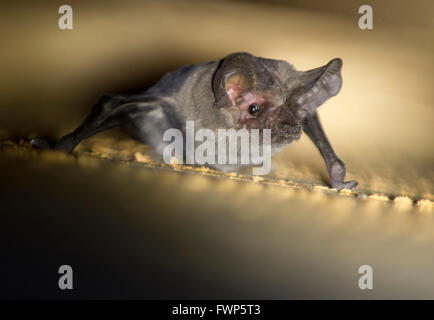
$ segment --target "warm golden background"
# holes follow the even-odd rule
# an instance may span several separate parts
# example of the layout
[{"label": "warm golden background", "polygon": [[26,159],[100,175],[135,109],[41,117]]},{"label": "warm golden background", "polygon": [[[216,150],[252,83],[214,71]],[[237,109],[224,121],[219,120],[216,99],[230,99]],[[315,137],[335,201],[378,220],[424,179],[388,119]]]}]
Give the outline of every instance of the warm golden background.
[{"label": "warm golden background", "polygon": [[[37,135],[59,137],[78,125],[102,92],[127,93],[145,89],[165,73],[184,65],[220,58],[234,51],[247,51],[259,56],[286,60],[302,71],[321,66],[334,57],[342,57],[344,83],[341,93],[319,108],[323,125],[339,156],[346,162],[349,177],[361,183],[356,193],[344,195],[323,188],[329,182],[323,160],[306,136],[274,158],[274,169],[269,178],[273,184],[234,181],[225,176],[207,177],[200,174],[157,170],[135,165],[131,168],[83,160],[84,153],[112,159],[143,161],[150,152],[120,133],[105,133],[84,143],[73,157],[31,152],[23,142],[20,147],[2,143],[0,191],[5,204],[2,213],[15,224],[8,229],[17,238],[23,228],[27,235],[8,243],[8,272],[18,272],[17,264],[31,255],[40,274],[38,285],[44,287],[49,273],[39,257],[44,257],[54,265],[58,264],[60,250],[51,243],[62,238],[71,259],[97,275],[105,258],[114,247],[113,258],[130,281],[141,277],[153,279],[153,287],[134,283],[135,291],[120,290],[122,277],[113,269],[106,278],[117,278],[112,287],[102,280],[93,286],[89,275],[86,290],[75,293],[80,297],[138,297],[339,298],[434,297],[434,223],[431,217],[434,188],[433,107],[434,59],[434,3],[430,1],[248,1],[130,1],[67,1],[74,11],[74,29],[62,31],[57,28],[58,8],[64,1],[20,1],[1,5],[0,16],[0,140],[17,141]],[[378,277],[374,291],[367,293],[357,289],[357,268],[362,264],[372,264]],[[20,296],[22,286],[31,288],[27,296],[57,296],[47,288],[38,291],[30,280],[24,284],[8,276],[9,296]],[[373,5],[374,30],[358,29],[358,7],[363,4]],[[153,272],[177,282],[176,290],[150,276]],[[149,263],[145,250],[156,251],[157,264]],[[86,246],[98,238],[93,251]],[[153,221],[160,227],[152,229]],[[111,231],[102,227],[106,222]]]}]

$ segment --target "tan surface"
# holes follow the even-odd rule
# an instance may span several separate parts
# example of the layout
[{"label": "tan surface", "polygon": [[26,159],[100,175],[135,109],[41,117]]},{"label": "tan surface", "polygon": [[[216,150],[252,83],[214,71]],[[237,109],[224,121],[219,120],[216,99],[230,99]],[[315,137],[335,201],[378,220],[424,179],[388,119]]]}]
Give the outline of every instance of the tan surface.
[{"label": "tan surface", "polygon": [[[73,155],[48,151],[42,152],[9,144],[3,145],[0,160],[1,175],[10,183],[0,185],[8,220],[19,221],[20,230],[31,229],[23,239],[13,241],[10,248],[26,259],[35,256],[43,270],[28,276],[22,271],[18,279],[8,278],[9,286],[23,291],[23,280],[28,284],[24,296],[35,297],[33,286],[37,286],[38,297],[58,297],[59,291],[52,292],[50,281],[42,280],[50,264],[67,261],[81,273],[80,290],[75,291],[76,297],[173,298],[269,298],[280,299],[303,298],[406,298],[432,298],[434,294],[433,269],[434,222],[432,201],[398,197],[392,200],[386,196],[344,192],[338,193],[323,186],[289,181],[253,179],[249,176],[158,165],[151,162],[145,147],[118,138],[95,139],[94,150],[88,143]],[[370,264],[374,269],[374,290],[366,292],[357,287],[359,265]],[[30,233],[33,241],[22,243]],[[119,160],[102,161],[114,157]],[[16,229],[8,228],[7,234]]]}]

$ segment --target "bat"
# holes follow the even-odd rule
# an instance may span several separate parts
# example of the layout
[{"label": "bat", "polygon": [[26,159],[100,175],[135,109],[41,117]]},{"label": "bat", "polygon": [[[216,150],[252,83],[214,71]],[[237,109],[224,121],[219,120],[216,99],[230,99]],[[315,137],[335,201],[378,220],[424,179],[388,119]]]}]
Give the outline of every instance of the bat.
[{"label": "bat", "polygon": [[[134,137],[147,144],[158,154],[162,154],[169,143],[162,139],[165,131],[174,127],[185,133],[187,120],[193,120],[196,128],[208,128],[215,131],[219,128],[271,130],[271,148],[273,154],[300,138],[303,131],[309,136],[323,157],[329,174],[331,187],[338,189],[354,189],[357,185],[356,180],[344,181],[346,170],[344,162],[337,156],[324,132],[317,112],[317,108],[340,91],[342,84],[341,68],[342,60],[336,57],[324,66],[306,71],[298,71],[290,64],[285,61],[257,57],[245,52],[238,52],[229,55],[222,59],[184,67],[165,75],[153,86],[141,93],[130,95],[104,95],[99,99],[83,122],[75,130],[64,136],[55,144],[54,149],[71,153],[80,142],[102,131],[117,127],[123,127]],[[49,148],[48,143],[40,138],[35,138],[30,143],[36,147]],[[226,166],[215,166],[222,169]]]}]

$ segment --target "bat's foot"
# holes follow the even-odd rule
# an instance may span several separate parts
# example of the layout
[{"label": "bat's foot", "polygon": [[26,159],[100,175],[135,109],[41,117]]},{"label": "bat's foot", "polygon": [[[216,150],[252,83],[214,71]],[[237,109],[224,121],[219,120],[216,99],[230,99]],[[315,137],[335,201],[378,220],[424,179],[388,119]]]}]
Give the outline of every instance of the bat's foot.
[{"label": "bat's foot", "polygon": [[46,140],[42,138],[36,137],[31,140],[30,143],[33,147],[39,149],[50,150],[54,149],[54,143],[51,143]]},{"label": "bat's foot", "polygon": [[62,137],[58,142],[54,141],[49,141],[45,139],[41,138],[38,137],[31,140],[30,143],[33,147],[40,149],[47,150],[52,150],[63,151],[69,153],[71,153],[74,148],[76,144],[73,138],[72,138],[69,135]]},{"label": "bat's foot", "polygon": [[357,187],[358,183],[358,182],[354,180],[352,180],[348,181],[339,183],[332,184],[332,187],[337,189],[338,190],[346,189],[353,190]]}]

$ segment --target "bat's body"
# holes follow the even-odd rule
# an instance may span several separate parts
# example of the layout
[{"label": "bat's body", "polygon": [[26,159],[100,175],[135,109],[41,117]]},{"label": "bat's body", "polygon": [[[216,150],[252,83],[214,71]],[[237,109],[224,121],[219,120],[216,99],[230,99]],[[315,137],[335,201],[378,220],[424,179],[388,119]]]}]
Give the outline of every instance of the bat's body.
[{"label": "bat's body", "polygon": [[[160,155],[169,142],[163,141],[163,134],[167,129],[174,128],[181,130],[185,134],[187,120],[193,120],[196,129],[206,128],[215,132],[219,129],[271,129],[271,148],[273,153],[278,151],[295,140],[300,138],[302,130],[306,132],[318,148],[324,158],[330,177],[331,186],[339,189],[356,187],[357,182],[353,181],[344,182],[345,172],[345,165],[336,155],[322,129],[316,110],[324,101],[338,93],[342,84],[340,72],[342,63],[341,59],[334,59],[325,66],[305,72],[296,71],[291,65],[284,61],[260,58],[244,53],[235,53],[223,59],[182,68],[174,72],[166,74],[160,81],[146,91],[136,95],[118,95],[101,97],[82,124],[71,133],[63,137],[56,145],[56,149],[72,152],[76,145],[81,141],[101,131],[120,126],[124,126],[135,137],[151,146]],[[37,146],[42,144],[41,140],[36,139],[31,142]],[[226,169],[226,165],[219,168]]]}]

